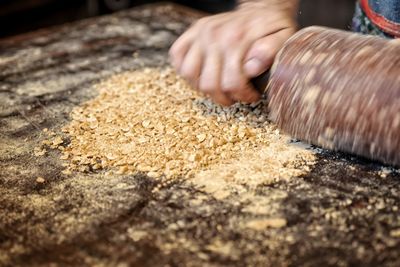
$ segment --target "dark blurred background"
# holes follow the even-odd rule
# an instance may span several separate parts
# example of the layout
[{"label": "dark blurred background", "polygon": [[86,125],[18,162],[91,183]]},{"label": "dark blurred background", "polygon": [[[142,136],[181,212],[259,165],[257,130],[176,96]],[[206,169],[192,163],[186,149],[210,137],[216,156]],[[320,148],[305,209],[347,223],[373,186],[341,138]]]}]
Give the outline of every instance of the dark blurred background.
[{"label": "dark blurred background", "polygon": [[[154,3],[159,1],[151,0],[0,0],[0,38],[18,34],[49,26],[60,24],[93,16],[97,16],[148,3]],[[316,25],[323,25],[337,28],[348,29],[354,9],[355,0],[301,0],[301,4],[299,20],[301,26]],[[171,1],[197,9],[211,13],[215,13],[229,10],[235,7],[235,0],[178,0]]]}]

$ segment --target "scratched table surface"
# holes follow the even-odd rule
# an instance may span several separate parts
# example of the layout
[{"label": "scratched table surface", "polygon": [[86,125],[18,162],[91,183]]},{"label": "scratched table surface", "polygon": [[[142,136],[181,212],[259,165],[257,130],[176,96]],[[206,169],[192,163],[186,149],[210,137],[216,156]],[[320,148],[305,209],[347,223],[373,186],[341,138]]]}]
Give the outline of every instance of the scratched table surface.
[{"label": "scratched table surface", "polygon": [[[167,66],[167,48],[200,14],[175,5],[158,4],[136,8],[108,16],[93,18],[59,27],[46,29],[0,41],[0,266],[400,266],[400,173],[395,169],[348,155],[320,150],[316,164],[308,175],[260,187],[251,193],[264,203],[262,215],[285,217],[287,226],[259,231],[237,227],[241,221],[257,216],[245,211],[245,204],[237,194],[221,201],[181,180],[161,186],[157,180],[141,174],[106,176],[102,172],[78,173],[67,176],[62,173],[63,167],[57,151],[49,151],[44,157],[35,157],[32,150],[46,138],[42,130],[46,128],[56,132],[67,123],[72,108],[96,96],[93,84],[115,73],[150,66]],[[43,177],[46,181],[37,183],[37,177]]]}]

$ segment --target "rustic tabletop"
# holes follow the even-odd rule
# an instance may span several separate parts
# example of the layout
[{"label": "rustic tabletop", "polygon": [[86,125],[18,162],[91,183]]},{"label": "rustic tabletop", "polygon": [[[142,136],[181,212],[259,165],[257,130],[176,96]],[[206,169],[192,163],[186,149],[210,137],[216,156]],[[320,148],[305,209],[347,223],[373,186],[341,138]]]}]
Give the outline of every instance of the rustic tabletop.
[{"label": "rustic tabletop", "polygon": [[[160,186],[158,180],[141,174],[104,176],[104,171],[66,174],[58,151],[52,150],[40,157],[34,155],[35,147],[47,138],[42,129],[57,132],[70,120],[69,113],[76,106],[96,96],[93,84],[113,74],[146,66],[167,66],[167,49],[176,37],[201,14],[171,4],[158,4],[141,7],[107,16],[82,21],[19,36],[0,41],[0,266],[7,266],[152,266],[372,266],[400,266],[399,250],[400,246],[400,173],[395,169],[348,155],[318,150],[316,163],[311,171],[303,176],[258,187],[246,193],[248,198],[260,199],[257,213],[253,211],[238,193],[221,200],[181,179]],[[243,221],[261,216],[284,218],[285,224],[257,229],[244,229],[238,226]]]}]

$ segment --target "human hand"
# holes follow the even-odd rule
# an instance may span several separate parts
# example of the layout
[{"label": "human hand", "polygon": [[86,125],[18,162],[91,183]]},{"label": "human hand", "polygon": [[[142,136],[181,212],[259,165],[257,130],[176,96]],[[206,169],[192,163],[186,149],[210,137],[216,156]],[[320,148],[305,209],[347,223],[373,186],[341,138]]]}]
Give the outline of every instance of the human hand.
[{"label": "human hand", "polygon": [[180,75],[187,79],[193,86],[212,98],[216,102],[223,105],[230,105],[238,101],[250,103],[258,100],[260,95],[249,83],[250,79],[257,76],[270,68],[276,54],[284,43],[296,30],[297,0],[266,0],[246,3],[234,11],[207,17],[200,19],[175,42],[169,51],[172,63]]}]

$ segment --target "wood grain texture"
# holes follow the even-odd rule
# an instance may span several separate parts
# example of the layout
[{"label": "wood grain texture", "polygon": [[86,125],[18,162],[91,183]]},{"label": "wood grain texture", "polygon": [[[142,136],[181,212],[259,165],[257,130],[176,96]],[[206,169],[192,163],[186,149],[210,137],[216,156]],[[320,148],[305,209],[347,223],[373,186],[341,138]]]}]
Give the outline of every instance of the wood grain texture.
[{"label": "wood grain texture", "polygon": [[[399,266],[399,238],[400,176],[397,170],[355,157],[318,150],[318,162],[307,176],[258,187],[244,195],[235,190],[230,198],[219,200],[181,179],[162,186],[156,180],[144,175],[106,175],[102,172],[77,173],[71,176],[62,175],[63,167],[57,151],[49,151],[45,156],[35,157],[32,150],[47,137],[41,130],[45,128],[56,132],[68,122],[70,109],[97,95],[92,85],[100,79],[125,70],[139,69],[143,66],[164,66],[167,62],[168,46],[199,14],[171,5],[154,5],[135,9],[105,17],[95,18],[0,41],[0,266],[273,266]],[[277,228],[244,229],[239,226],[244,222],[260,222]],[[278,219],[265,220],[264,216],[285,218],[286,224]]]}]

